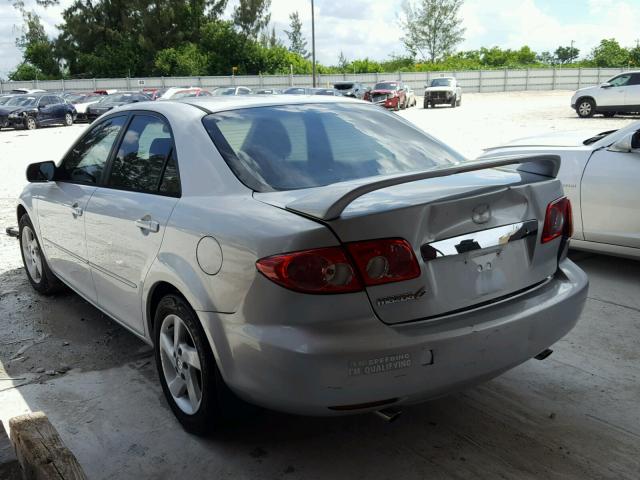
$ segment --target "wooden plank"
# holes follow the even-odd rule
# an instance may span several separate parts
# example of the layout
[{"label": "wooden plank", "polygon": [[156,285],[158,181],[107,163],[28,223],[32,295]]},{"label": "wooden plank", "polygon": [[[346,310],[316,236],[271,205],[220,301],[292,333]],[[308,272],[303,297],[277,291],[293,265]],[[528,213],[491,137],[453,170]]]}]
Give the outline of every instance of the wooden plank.
[{"label": "wooden plank", "polygon": [[86,480],[86,476],[75,456],[64,444],[57,432],[43,412],[36,412],[9,419],[9,423],[12,441],[15,447],[16,453],[27,480]]},{"label": "wooden plank", "polygon": [[10,480],[22,478],[22,470],[17,458],[12,444],[1,420],[0,421],[0,479],[5,479]]}]

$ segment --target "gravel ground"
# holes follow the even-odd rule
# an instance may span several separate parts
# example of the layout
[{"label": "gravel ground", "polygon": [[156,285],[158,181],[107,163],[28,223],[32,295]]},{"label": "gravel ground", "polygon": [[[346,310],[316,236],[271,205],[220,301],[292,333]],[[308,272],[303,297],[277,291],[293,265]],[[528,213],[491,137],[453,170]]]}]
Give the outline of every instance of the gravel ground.
[{"label": "gravel ground", "polygon": [[[555,354],[544,362],[531,361],[480,387],[405,410],[405,418],[386,426],[370,415],[335,419],[306,419],[267,412],[250,425],[205,441],[183,433],[164,402],[148,347],[70,291],[48,299],[33,293],[21,268],[18,242],[0,233],[0,419],[41,409],[45,411],[92,478],[285,478],[289,479],[418,478],[636,478],[640,468],[640,411],[638,407],[640,358],[640,262],[577,253],[572,256],[592,278],[589,299],[578,327],[554,347]],[[581,130],[588,136],[596,132],[623,127],[636,118],[581,119],[568,107],[570,92],[465,94],[461,108],[411,109],[400,114],[472,159],[484,149],[516,138],[558,131]],[[24,185],[24,170],[31,161],[58,160],[87,126],[79,125],[27,131],[0,131],[0,227],[16,224],[15,201]]]}]

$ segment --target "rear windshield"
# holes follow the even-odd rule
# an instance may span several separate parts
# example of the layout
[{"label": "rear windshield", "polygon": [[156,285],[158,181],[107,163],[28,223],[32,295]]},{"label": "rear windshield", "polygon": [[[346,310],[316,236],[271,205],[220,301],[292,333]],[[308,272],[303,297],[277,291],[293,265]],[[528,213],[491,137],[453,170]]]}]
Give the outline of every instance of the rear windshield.
[{"label": "rear windshield", "polygon": [[340,90],[348,90],[353,88],[354,86],[354,84],[350,83],[344,83],[340,84],[335,84],[334,87],[335,89]]},{"label": "rear windshield", "polygon": [[203,124],[223,157],[239,179],[255,191],[289,190],[321,186],[338,182],[383,175],[425,170],[463,161],[461,156],[391,113],[370,105],[330,103],[289,105],[249,108],[211,114],[203,119]]}]

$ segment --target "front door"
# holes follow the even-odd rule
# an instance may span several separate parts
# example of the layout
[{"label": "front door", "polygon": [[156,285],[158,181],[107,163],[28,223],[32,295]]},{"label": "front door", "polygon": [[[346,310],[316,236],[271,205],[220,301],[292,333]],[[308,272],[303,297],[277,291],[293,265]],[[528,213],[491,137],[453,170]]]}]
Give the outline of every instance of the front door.
[{"label": "front door", "polygon": [[166,225],[180,194],[173,142],[168,125],[163,118],[147,113],[134,115],[114,156],[105,185],[97,188],[88,205],[85,217],[88,255],[92,270],[100,307],[139,334],[144,332],[141,295],[144,279],[160,248]]},{"label": "front door", "polygon": [[629,83],[632,75],[627,73],[617,76],[609,81],[610,86],[601,88],[601,91],[597,98],[597,107],[604,107],[625,106],[625,98]]},{"label": "front door", "polygon": [[635,248],[640,248],[640,215],[638,215],[638,205],[640,197],[638,193],[638,183],[640,176],[640,145],[633,145],[637,148],[629,153],[613,152],[605,149],[596,151],[591,158],[585,170],[581,187],[583,228],[585,240],[602,243],[625,246]]},{"label": "front door", "polygon": [[96,295],[88,263],[85,236],[85,209],[99,182],[111,150],[119,133],[127,117],[122,116],[109,119],[95,126],[81,138],[65,157],[56,171],[54,181],[47,184],[37,202],[37,211],[44,251],[48,262],[55,274],[77,291],[89,299],[95,301]]}]

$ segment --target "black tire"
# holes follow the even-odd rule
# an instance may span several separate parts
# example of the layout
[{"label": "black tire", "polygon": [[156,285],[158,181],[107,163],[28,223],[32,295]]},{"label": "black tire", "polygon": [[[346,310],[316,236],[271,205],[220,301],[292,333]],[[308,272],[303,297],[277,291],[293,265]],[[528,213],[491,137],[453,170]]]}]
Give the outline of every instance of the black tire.
[{"label": "black tire", "polygon": [[429,102],[426,101],[426,99],[423,103],[423,107],[424,109],[428,109],[429,107]]},{"label": "black tire", "polygon": [[[51,295],[60,291],[65,287],[50,269],[43,253],[38,239],[33,226],[28,215],[24,214],[20,219],[19,224],[19,238],[21,254],[27,277],[33,288],[38,292],[44,295]],[[33,277],[27,264],[27,258],[25,258],[25,240],[23,236],[24,232],[27,227],[32,233],[40,255],[42,269],[39,279]]]},{"label": "black tire", "polygon": [[457,106],[460,107],[461,105],[462,99],[460,96],[457,100]]},{"label": "black tire", "polygon": [[596,108],[596,105],[593,99],[587,98],[581,98],[576,104],[576,112],[580,118],[589,118],[594,116]]},{"label": "black tire", "polygon": [[452,98],[451,105],[450,103],[451,108],[456,108],[457,104],[457,97],[454,96],[453,100]]},{"label": "black tire", "polygon": [[[222,378],[206,336],[194,311],[184,298],[176,294],[170,294],[163,297],[158,304],[154,319],[154,339],[156,364],[161,385],[166,398],[172,411],[185,430],[196,435],[206,435],[239,419],[250,408],[229,389]],[[199,358],[201,375],[201,385],[202,398],[196,411],[192,414],[185,413],[176,402],[168,386],[164,371],[161,357],[160,338],[162,322],[170,315],[178,316],[187,328]]]},{"label": "black tire", "polygon": [[64,119],[64,125],[67,126],[72,126],[73,124],[73,117],[71,113],[66,113]]},{"label": "black tire", "polygon": [[605,118],[613,118],[616,114],[616,112],[606,112],[603,114]]},{"label": "black tire", "polygon": [[37,122],[35,118],[31,116],[27,116],[24,121],[24,125],[27,130],[34,130],[38,128]]}]

